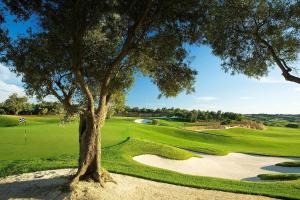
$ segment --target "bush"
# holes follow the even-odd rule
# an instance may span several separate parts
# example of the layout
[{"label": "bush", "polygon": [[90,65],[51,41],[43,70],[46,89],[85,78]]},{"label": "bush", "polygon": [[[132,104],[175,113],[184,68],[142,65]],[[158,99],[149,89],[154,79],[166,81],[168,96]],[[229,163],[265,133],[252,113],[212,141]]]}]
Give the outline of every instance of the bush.
[{"label": "bush", "polygon": [[0,115],[2,115],[6,114],[5,110],[1,108],[0,109]]},{"label": "bush", "polygon": [[228,119],[223,121],[222,120],[221,125],[227,125],[231,123],[231,120]]},{"label": "bush", "polygon": [[152,125],[159,125],[159,120],[155,119],[152,120]]},{"label": "bush", "polygon": [[299,125],[297,124],[288,124],[284,126],[287,126],[285,127],[292,128],[299,128]]}]

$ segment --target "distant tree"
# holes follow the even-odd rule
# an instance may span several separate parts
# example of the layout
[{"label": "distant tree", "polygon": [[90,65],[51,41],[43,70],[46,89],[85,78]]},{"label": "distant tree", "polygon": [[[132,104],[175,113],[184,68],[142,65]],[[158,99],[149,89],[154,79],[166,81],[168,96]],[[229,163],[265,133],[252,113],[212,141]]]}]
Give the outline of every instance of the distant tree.
[{"label": "distant tree", "polygon": [[6,114],[5,107],[4,108],[4,103],[0,102],[0,114]]},{"label": "distant tree", "polygon": [[1,108],[0,109],[0,113],[1,115],[6,114],[6,113],[5,109]]},{"label": "distant tree", "polygon": [[192,110],[194,111],[189,112],[187,116],[187,120],[190,122],[194,122],[197,120],[198,112],[196,110]]},{"label": "distant tree", "polygon": [[232,122],[231,121],[230,119],[226,119],[222,121],[221,120],[221,125],[228,125]]},{"label": "distant tree", "polygon": [[124,112],[125,108],[125,94],[123,93],[117,93],[112,96],[111,100],[108,105],[107,118],[111,118],[114,114]]},{"label": "distant tree", "polygon": [[57,102],[49,102],[43,101],[37,104],[33,105],[33,114],[39,114],[43,115],[50,114],[63,114],[64,112],[63,105],[61,103]]},{"label": "distant tree", "polygon": [[231,120],[241,121],[242,119],[242,115],[237,113],[229,112],[225,112],[223,113],[222,114],[222,119],[228,120],[226,119]]},{"label": "distant tree", "polygon": [[284,125],[289,128],[299,128],[299,124],[293,124],[292,123]]},{"label": "distant tree", "polygon": [[216,115],[216,119],[219,120],[223,119],[222,118],[222,113],[219,109],[219,111],[217,111]]},{"label": "distant tree", "polygon": [[156,0],[136,1],[103,1],[95,0],[83,1],[69,1],[46,0],[42,2],[41,9],[36,12],[41,31],[37,33],[32,33],[27,36],[21,37],[10,48],[8,59],[22,77],[26,85],[27,93],[42,97],[52,94],[63,104],[67,113],[80,113],[79,137],[80,145],[79,165],[78,170],[72,181],[71,186],[76,185],[79,180],[85,178],[91,178],[96,181],[102,182],[100,170],[101,163],[100,156],[101,148],[100,137],[100,129],[104,124],[107,113],[108,104],[116,93],[123,93],[132,85],[135,71],[139,71],[150,78],[158,87],[162,96],[172,97],[183,91],[192,92],[196,73],[189,65],[189,55],[183,46],[187,44],[197,44],[201,39],[201,21],[203,12],[201,2],[191,0],[181,1],[177,0],[165,1]]},{"label": "distant tree", "polygon": [[7,113],[14,114],[18,115],[20,111],[24,110],[28,110],[30,106],[30,103],[29,105],[27,97],[23,96],[24,97],[20,97],[15,93],[11,95],[10,95],[7,100],[3,103],[3,106]]},{"label": "distant tree", "polygon": [[223,61],[222,65],[225,71],[229,71],[233,73],[242,73],[248,76],[258,78],[268,74],[270,67],[277,66],[281,71],[283,76],[287,81],[291,81],[300,84],[300,77],[296,75],[300,65],[292,65],[297,59],[300,52],[300,1],[280,0],[262,0],[258,1],[252,0],[227,0],[223,1],[217,0],[213,1],[207,1],[208,10],[207,14],[206,31],[207,44],[211,46],[214,54],[220,57]]}]

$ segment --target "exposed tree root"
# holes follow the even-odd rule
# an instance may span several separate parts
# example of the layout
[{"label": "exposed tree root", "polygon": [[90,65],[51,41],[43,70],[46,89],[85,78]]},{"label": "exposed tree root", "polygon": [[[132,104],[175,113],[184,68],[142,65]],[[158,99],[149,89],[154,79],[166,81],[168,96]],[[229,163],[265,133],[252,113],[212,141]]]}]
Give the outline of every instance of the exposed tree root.
[{"label": "exposed tree root", "polygon": [[106,182],[112,182],[116,184],[118,183],[113,179],[108,171],[102,168],[101,170],[101,174],[95,172],[92,174],[85,175],[81,175],[80,171],[78,171],[75,175],[71,176],[71,181],[69,185],[69,190],[71,191],[75,190],[77,185],[78,185],[79,181],[83,180],[87,181],[90,180],[96,182],[97,182],[102,186],[100,187],[104,187]]},{"label": "exposed tree root", "polygon": [[111,182],[117,184],[117,182],[113,179],[108,171],[103,168],[101,168],[101,181],[102,183]]}]

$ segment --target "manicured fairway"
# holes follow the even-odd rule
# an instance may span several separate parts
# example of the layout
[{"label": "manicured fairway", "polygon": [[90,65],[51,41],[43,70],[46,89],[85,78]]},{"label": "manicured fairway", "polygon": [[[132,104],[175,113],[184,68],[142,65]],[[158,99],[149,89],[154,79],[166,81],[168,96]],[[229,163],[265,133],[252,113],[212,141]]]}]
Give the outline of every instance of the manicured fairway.
[{"label": "manicured fairway", "polygon": [[[189,176],[140,164],[132,160],[133,156],[144,154],[153,154],[175,159],[186,159],[195,155],[182,149],[221,155],[231,152],[239,152],[268,155],[287,156],[300,156],[300,129],[269,127],[264,131],[238,128],[234,129],[199,132],[187,131],[182,128],[191,124],[160,120],[160,126],[139,124],[134,123],[134,118],[114,118],[107,121],[103,130],[102,146],[103,150],[103,166],[111,171],[175,184],[237,192],[259,194],[276,197],[295,198],[300,198],[300,180],[280,182],[260,183],[245,182],[214,178]],[[6,125],[19,118],[0,116],[0,176],[38,170],[71,167],[76,167],[78,147],[77,122],[60,127],[58,117],[27,117],[27,141],[25,145],[24,134],[24,126]]]}]

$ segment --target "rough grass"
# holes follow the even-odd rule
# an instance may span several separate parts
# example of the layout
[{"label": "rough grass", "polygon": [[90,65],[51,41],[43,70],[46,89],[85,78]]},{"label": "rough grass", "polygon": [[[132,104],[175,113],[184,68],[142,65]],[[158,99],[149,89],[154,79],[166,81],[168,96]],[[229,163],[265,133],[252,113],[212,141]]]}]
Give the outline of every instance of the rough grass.
[{"label": "rough grass", "polygon": [[282,180],[280,181],[287,180],[295,180],[300,179],[300,174],[261,174],[257,176],[262,180]]},{"label": "rough grass", "polygon": [[283,162],[276,164],[277,166],[292,167],[300,167],[300,161],[291,161],[289,162]]},{"label": "rough grass", "polygon": [[[188,159],[194,154],[181,149],[185,149],[221,155],[230,152],[238,152],[284,156],[300,156],[300,132],[294,129],[282,128],[268,128],[262,131],[241,128],[216,131],[195,132],[184,130],[185,124],[181,122],[170,122],[161,126],[137,124],[131,118],[108,119],[103,129],[102,138],[102,165],[110,171],[175,184],[201,188],[262,195],[283,198],[300,199],[300,180],[280,182],[257,183],[187,175],[148,166],[135,162],[131,157],[142,154],[153,154],[173,159]],[[32,117],[27,117],[27,144],[24,143],[24,127],[17,126],[13,127],[0,127],[0,176],[4,176],[26,172],[51,169],[73,167],[77,166],[78,143],[77,122],[63,126],[59,126],[57,117]],[[166,120],[159,120],[161,125]]]}]

